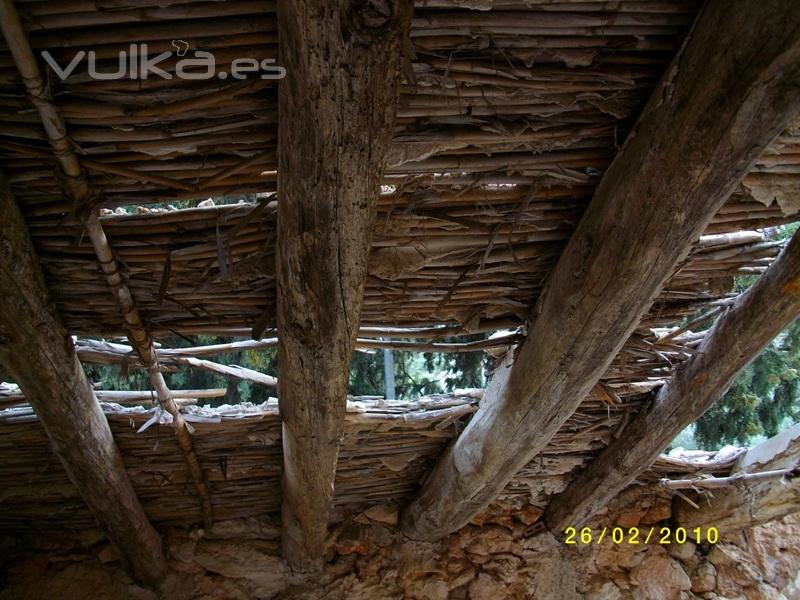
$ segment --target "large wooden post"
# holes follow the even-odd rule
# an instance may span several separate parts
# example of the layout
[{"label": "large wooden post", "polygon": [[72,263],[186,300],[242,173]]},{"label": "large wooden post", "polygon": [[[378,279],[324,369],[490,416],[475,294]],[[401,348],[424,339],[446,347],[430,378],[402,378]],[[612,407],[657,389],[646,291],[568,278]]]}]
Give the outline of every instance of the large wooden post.
[{"label": "large wooden post", "polygon": [[[118,303],[129,332],[129,339],[139,355],[150,376],[151,383],[163,408],[172,414],[174,430],[201,503],[204,525],[209,528],[213,521],[212,506],[208,486],[194,452],[188,430],[178,409],[172,398],[159,367],[152,339],[142,323],[133,297],[122,277],[112,251],[96,213],[90,212],[85,220],[86,230],[91,240],[101,268]],[[39,115],[45,132],[64,175],[63,186],[66,193],[80,208],[88,205],[92,199],[92,189],[69,137],[65,121],[59,108],[54,101],[50,89],[40,71],[38,63],[23,28],[13,0],[0,0],[0,25],[29,96]]]},{"label": "large wooden post", "polygon": [[583,524],[652,463],[678,433],[708,410],[727,390],[741,371],[785,328],[800,316],[800,236],[796,235],[763,276],[748,290],[739,297],[729,311],[719,318],[693,356],[679,368],[668,383],[661,388],[653,403],[633,419],[618,438],[582,471],[547,507],[544,520],[553,533],[562,532],[565,527]]},{"label": "large wooden post", "polygon": [[588,209],[554,269],[530,318],[533,322],[513,364],[498,368],[477,414],[454,444],[443,454],[420,493],[401,516],[405,534],[417,539],[434,539],[458,528],[494,499],[516,472],[542,450],[603,374],[676,266],[766,146],[796,117],[800,108],[800,10],[781,0],[740,4],[735,11],[723,0],[705,4],[687,40],[666,71],[622,149],[603,178]]},{"label": "large wooden post", "polygon": [[0,330],[0,362],[14,377],[37,414],[50,440],[53,450],[120,556],[135,578],[153,586],[163,579],[167,568],[159,537],[149,522],[135,493],[106,419],[77,358],[71,339],[63,325],[48,294],[25,222],[5,182],[0,174]]},{"label": "large wooden post", "polygon": [[282,544],[285,557],[295,569],[308,570],[319,566],[323,553],[337,457],[345,410],[349,366],[358,328],[378,187],[393,128],[401,57],[411,16],[411,0],[337,0],[283,0],[278,2],[280,61],[288,73],[279,88],[279,131],[277,263],[277,322],[279,334],[279,396],[283,425],[284,472],[283,477]]}]

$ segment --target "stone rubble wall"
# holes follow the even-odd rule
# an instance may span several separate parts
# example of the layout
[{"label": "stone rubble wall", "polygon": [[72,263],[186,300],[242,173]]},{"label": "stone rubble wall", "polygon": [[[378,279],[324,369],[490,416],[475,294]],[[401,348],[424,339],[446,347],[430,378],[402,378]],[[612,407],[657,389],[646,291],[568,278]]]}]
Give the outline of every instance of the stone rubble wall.
[{"label": "stone rubble wall", "polygon": [[[0,600],[79,600],[96,599],[169,600],[331,599],[490,600],[519,599],[564,600],[655,600],[708,599],[776,600],[800,598],[800,513],[766,525],[735,533],[720,532],[720,542],[715,545],[689,543],[665,546],[659,544],[567,546],[542,530],[537,521],[541,510],[535,507],[514,511],[496,509],[439,543],[424,543],[407,540],[396,530],[397,508],[381,505],[345,519],[333,529],[327,565],[322,575],[307,580],[290,575],[279,556],[279,524],[269,519],[246,519],[217,523],[211,531],[171,531],[164,537],[173,571],[159,594],[134,585],[119,567],[114,551],[97,532],[86,531],[78,539],[60,539],[49,535],[23,540],[40,548],[36,554],[20,557],[21,538],[6,541],[3,553],[5,571]],[[615,506],[592,525],[646,526],[666,524],[670,514],[670,502],[663,497],[623,496]]]}]

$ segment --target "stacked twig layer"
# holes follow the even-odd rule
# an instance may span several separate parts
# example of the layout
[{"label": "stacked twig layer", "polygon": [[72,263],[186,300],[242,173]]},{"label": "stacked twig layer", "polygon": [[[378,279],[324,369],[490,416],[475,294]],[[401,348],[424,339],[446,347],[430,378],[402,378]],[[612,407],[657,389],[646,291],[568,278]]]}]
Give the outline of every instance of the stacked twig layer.
[{"label": "stacked twig layer", "polygon": [[[436,396],[390,405],[373,398],[352,398],[348,405],[344,439],[337,471],[335,504],[347,511],[382,502],[402,502],[408,499],[433,461],[476,409],[481,393],[476,390],[453,395]],[[281,430],[276,401],[255,407],[250,405],[203,409],[192,405],[181,408],[185,419],[194,429],[194,448],[209,484],[215,518],[221,520],[277,512],[280,506]],[[0,410],[0,490],[0,525],[5,529],[80,529],[93,526],[93,519],[49,447],[44,433],[30,408]],[[190,477],[170,427],[168,414],[154,409],[123,409],[119,404],[103,404],[133,484],[153,524],[164,526],[201,524],[202,518]],[[588,400],[543,454],[509,485],[506,500],[539,504],[561,487],[570,469],[586,460],[628,410],[634,410],[646,399],[640,394],[636,399],[610,409],[602,400]],[[688,475],[700,472],[728,474],[730,462],[700,466],[682,461],[664,459],[650,474],[653,482],[667,474]]]}]

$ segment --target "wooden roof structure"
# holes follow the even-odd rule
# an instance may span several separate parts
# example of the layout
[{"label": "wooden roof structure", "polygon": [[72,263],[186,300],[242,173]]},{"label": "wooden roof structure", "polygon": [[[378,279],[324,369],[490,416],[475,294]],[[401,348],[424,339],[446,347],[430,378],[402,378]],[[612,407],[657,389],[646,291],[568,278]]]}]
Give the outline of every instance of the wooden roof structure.
[{"label": "wooden roof structure", "polygon": [[[668,123],[672,84],[683,85],[710,106],[752,102],[680,79],[699,65],[693,41],[713,25],[734,27],[698,0],[417,0],[387,2],[389,16],[375,29],[367,17],[349,15],[359,33],[353,37],[308,26],[309,15],[336,14],[304,0],[307,13],[269,0],[1,0],[5,43],[0,47],[0,158],[6,196],[18,208],[51,302],[41,301],[56,325],[77,338],[77,358],[146,367],[164,412],[161,422],[138,431],[156,413],[103,404],[113,437],[146,518],[154,524],[193,524],[282,510],[302,514],[291,486],[324,490],[315,523],[286,519],[287,559],[317,550],[328,515],[327,498],[336,506],[361,507],[379,501],[410,502],[435,461],[466,427],[477,408],[479,393],[388,404],[355,398],[345,408],[342,379],[353,347],[466,351],[489,347],[525,357],[534,307],[546,307],[555,272],[592,219],[581,219],[613,183],[606,176],[630,146],[625,139],[647,134],[647,118]],[[575,399],[575,409],[552,421],[553,433],[510,481],[502,481],[500,498],[542,506],[652,402],[678,365],[696,355],[706,336],[678,324],[703,308],[723,316],[738,301],[732,296],[733,277],[763,274],[783,249],[766,229],[795,221],[800,208],[800,112],[785,96],[797,87],[788,66],[800,47],[796,32],[774,41],[774,68],[788,83],[773,94],[765,83],[763,112],[775,117],[769,123],[749,123],[707,151],[709,168],[731,184],[701,208],[681,189],[675,205],[687,198],[687,243],[653,264],[662,282],[635,309],[614,351],[595,355],[602,370]],[[331,475],[305,473],[301,467],[314,454],[301,438],[281,441],[281,416],[274,405],[205,413],[163,385],[160,369],[170,360],[169,348],[156,349],[155,340],[203,334],[253,338],[261,347],[281,345],[283,365],[313,361],[322,385],[337,403],[338,418],[313,413],[335,403],[312,393],[300,370],[278,375],[284,439],[303,429],[300,414],[334,441]],[[0,410],[0,522],[3,527],[80,527],[91,521],[86,492],[50,451],[44,430],[30,408]],[[343,313],[300,303],[287,267],[310,243],[325,281],[339,281]],[[173,77],[92,78],[87,55],[65,79],[58,78],[42,51],[64,68],[78,52],[91,50],[97,72],[115,72],[120,52],[170,53],[158,66]],[[232,72],[232,62],[266,58],[287,69],[285,79],[175,76],[187,43],[189,52],[212,52],[218,74]],[[623,208],[608,201],[598,209],[621,211],[610,215],[603,238],[638,244]],[[307,191],[313,206],[302,210],[332,216],[312,225],[281,209]],[[699,468],[660,458],[644,477],[693,474]],[[351,80],[344,117],[320,110],[329,87],[338,95]],[[507,331],[484,345],[438,344],[441,338]],[[334,354],[320,354],[319,341],[291,316],[311,314]],[[331,50],[331,75],[292,49]],[[87,339],[129,336],[129,348],[100,352]],[[735,164],[723,165],[717,147],[758,150]],[[329,139],[354,171],[337,180]],[[48,399],[36,397],[22,377],[16,377],[41,420]],[[303,236],[330,241],[341,253],[338,270],[332,255]],[[0,408],[20,402],[17,390],[0,389]],[[211,358],[214,351],[178,352],[183,361]],[[380,186],[369,209],[357,192]],[[625,156],[630,172],[653,156]],[[668,202],[657,188],[639,203]],[[711,474],[728,474],[731,461],[707,467]],[[210,198],[239,200],[178,209]],[[412,506],[405,527],[421,529]],[[306,297],[335,309],[339,299]],[[776,26],[752,18],[754,32]]]},{"label": "wooden roof structure", "polygon": [[[384,184],[395,190],[380,196],[362,319],[364,325],[416,326],[449,323],[474,331],[483,321],[502,320],[498,328],[524,322],[548,272],[589,201],[596,186],[694,18],[699,2],[666,1],[650,3],[513,3],[488,11],[458,9],[458,1],[418,5],[411,30],[415,81],[403,84]],[[98,207],[127,207],[126,214],[100,216],[110,241],[123,264],[141,311],[155,335],[240,332],[260,321],[275,326],[274,294],[275,205],[265,196],[254,214],[254,205],[146,213],[147,204],[275,192],[278,111],[274,81],[90,80],[83,62],[67,81],[53,80],[54,98],[69,128],[70,137],[90,174]],[[124,333],[114,301],[92,262],[94,253],[71,203],[53,176],[57,164],[11,57],[6,52],[3,82],[3,169],[26,218],[67,329],[79,335],[119,335]],[[178,2],[144,11],[92,2],[23,2],[18,6],[34,50],[49,50],[62,66],[82,48],[98,53],[98,71],[110,70],[132,39],[148,43],[151,52],[169,51],[176,36],[189,37],[198,49],[226,48],[226,56],[277,57],[276,19],[267,2]],[[707,233],[749,231],[788,220],[770,194],[789,199],[795,189],[799,133],[793,129],[777,140],[710,225]],[[707,298],[707,281],[728,277],[738,267],[757,267],[741,261],[685,269],[664,292],[655,314],[679,312],[692,300]],[[516,17],[536,26],[510,27]],[[149,182],[155,174],[167,181]]]},{"label": "wooden roof structure", "polygon": [[[349,512],[383,502],[398,503],[407,500],[448,442],[463,429],[466,419],[475,412],[481,393],[477,389],[451,395],[435,396],[387,405],[374,398],[353,398],[349,406],[335,484],[335,505]],[[280,422],[276,401],[257,406],[237,405],[216,409],[187,408],[187,421],[193,425],[196,452],[211,487],[215,518],[221,520],[277,513],[281,506],[280,477],[281,471]],[[6,531],[64,531],[85,529],[95,524],[91,514],[52,451],[32,409],[22,406],[2,412],[0,447],[5,458],[0,466],[3,510],[0,525]],[[203,519],[178,448],[169,431],[169,424],[156,422],[141,430],[156,414],[155,409],[125,407],[113,402],[103,405],[137,493],[151,522],[160,527],[198,525]],[[517,509],[532,504],[543,509],[551,495],[563,489],[570,471],[585,463],[612,435],[633,402],[610,408],[602,401],[586,402],[542,455],[512,481],[501,500]],[[729,474],[736,454],[709,455],[696,463],[662,457],[643,480],[654,481],[662,477]]]}]

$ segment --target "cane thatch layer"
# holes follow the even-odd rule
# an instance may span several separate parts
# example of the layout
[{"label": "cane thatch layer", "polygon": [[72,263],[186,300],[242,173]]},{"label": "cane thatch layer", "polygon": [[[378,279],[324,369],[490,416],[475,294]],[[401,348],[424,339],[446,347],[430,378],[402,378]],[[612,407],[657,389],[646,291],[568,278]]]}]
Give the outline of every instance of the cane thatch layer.
[{"label": "cane thatch layer", "polygon": [[[417,1],[394,138],[380,198],[362,317],[362,336],[424,339],[523,326],[551,269],[642,106],[674,54],[702,3],[690,0],[552,2],[548,0],[421,0]],[[0,153],[2,168],[23,211],[60,314],[73,335],[124,336],[123,321],[80,222],[88,209],[103,207],[101,221],[145,323],[155,337],[204,333],[248,337],[274,327],[277,102],[276,81],[267,79],[91,79],[84,59],[64,82],[49,71],[49,97],[66,121],[68,137],[91,184],[92,200],[77,206],[70,200],[58,164],[8,48],[0,47]],[[624,423],[681,360],[691,355],[703,336],[674,325],[704,306],[724,310],[735,275],[761,273],[781,248],[757,229],[789,222],[800,187],[800,131],[793,128],[776,141],[711,223],[593,392],[547,447],[507,488],[507,497],[542,503]],[[16,1],[33,50],[46,50],[63,67],[81,50],[93,50],[101,73],[117,70],[119,52],[145,42],[151,55],[177,49],[183,39],[191,49],[214,52],[217,70],[228,72],[234,58],[277,58],[277,24],[271,1],[107,0]],[[476,398],[457,396],[386,407],[367,401],[363,412],[349,412],[336,483],[336,502],[343,507],[407,498],[431,462],[469,417]],[[218,520],[279,509],[280,421],[272,406],[240,417],[206,415],[207,423],[185,406],[200,464],[207,475]],[[4,527],[82,526],[92,519],[47,445],[43,430],[24,408],[0,414],[0,523]],[[199,509],[174,438],[158,423],[136,432],[153,415],[110,408],[107,413],[137,491],[154,523],[200,522]],[[239,204],[178,210],[168,205],[211,198],[242,200]],[[654,469],[686,474],[694,467],[661,462]],[[179,58],[174,55],[158,65],[173,75]],[[386,328],[442,326],[447,329],[410,332]]]},{"label": "cane thatch layer", "polygon": [[[474,412],[481,394],[476,390],[459,394],[422,398],[415,401],[388,405],[373,398],[354,398],[350,401],[336,479],[336,505],[351,511],[381,502],[402,502],[408,499],[433,461]],[[214,409],[187,408],[186,420],[194,429],[194,448],[209,484],[216,520],[260,515],[280,509],[281,429],[276,403],[270,402],[257,407],[237,406]],[[0,412],[0,507],[0,528],[79,529],[94,525],[91,515],[50,448],[43,430],[30,409],[20,408]],[[187,469],[168,423],[169,416],[154,409],[124,409],[118,404],[103,404],[135,489],[153,523],[163,525],[190,525],[202,522],[200,509]],[[545,450],[509,486],[504,499],[518,504],[530,502],[544,507],[548,495],[562,488],[570,471],[589,459],[596,448],[609,438],[627,411],[636,409],[646,396],[639,396],[636,400],[610,408],[601,401],[587,401]],[[726,474],[732,465],[729,460],[700,465],[664,459],[651,468],[652,478],[701,472]]]}]

